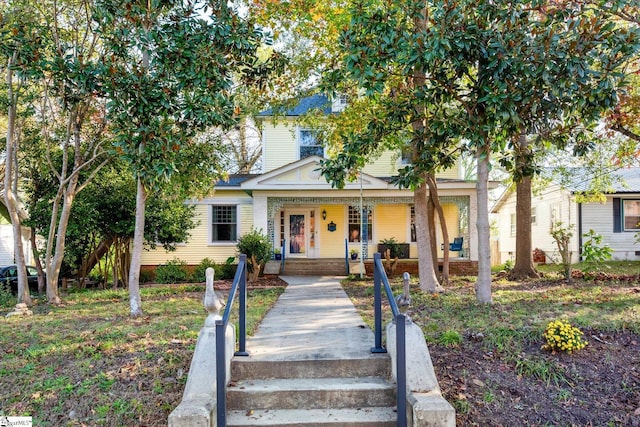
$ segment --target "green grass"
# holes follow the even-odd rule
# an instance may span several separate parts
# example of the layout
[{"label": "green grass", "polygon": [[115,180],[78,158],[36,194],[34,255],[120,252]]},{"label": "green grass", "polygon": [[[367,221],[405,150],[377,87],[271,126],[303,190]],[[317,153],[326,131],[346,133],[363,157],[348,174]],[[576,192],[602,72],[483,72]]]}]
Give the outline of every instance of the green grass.
[{"label": "green grass", "polygon": [[[202,301],[205,288],[201,285],[142,288],[144,317],[130,319],[127,292],[122,290],[84,291],[64,296],[64,306],[54,307],[40,301],[33,308],[34,316],[5,318],[3,312],[0,324],[0,414],[15,416],[33,416],[34,426],[82,426],[165,425],[169,413],[180,401],[197,337],[206,317]],[[284,288],[253,289],[248,292],[248,334],[252,334],[256,326]],[[232,313],[232,321],[238,317]]]}]

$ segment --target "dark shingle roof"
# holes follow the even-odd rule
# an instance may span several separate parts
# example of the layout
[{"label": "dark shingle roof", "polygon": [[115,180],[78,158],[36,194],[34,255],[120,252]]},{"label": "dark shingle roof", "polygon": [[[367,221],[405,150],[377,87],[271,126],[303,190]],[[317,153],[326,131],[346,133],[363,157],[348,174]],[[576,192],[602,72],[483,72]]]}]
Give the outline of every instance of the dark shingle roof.
[{"label": "dark shingle roof", "polygon": [[[596,179],[607,183],[606,193],[636,193],[640,192],[640,168],[627,168],[613,169],[605,172],[599,171],[594,171],[584,168],[571,168],[559,179],[553,179],[572,192],[581,192],[590,190],[592,186],[592,182]],[[543,171],[543,176],[547,174]]]},{"label": "dark shingle roof", "polygon": [[[319,109],[325,114],[331,114],[331,110],[332,104],[326,95],[316,94],[311,96],[303,98],[296,105],[285,112],[284,116],[300,116],[310,111],[310,110]],[[271,116],[275,114],[273,109],[269,109],[258,114],[259,117]]]},{"label": "dark shingle roof", "polygon": [[227,180],[221,180],[215,183],[215,187],[238,187],[244,182],[254,177],[259,176],[259,174],[230,174]]}]

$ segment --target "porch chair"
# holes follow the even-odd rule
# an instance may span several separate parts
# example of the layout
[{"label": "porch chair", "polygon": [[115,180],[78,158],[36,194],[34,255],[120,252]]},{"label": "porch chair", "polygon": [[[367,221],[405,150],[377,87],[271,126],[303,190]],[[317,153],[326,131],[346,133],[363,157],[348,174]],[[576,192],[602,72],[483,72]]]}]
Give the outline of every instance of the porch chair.
[{"label": "porch chair", "polygon": [[463,237],[455,237],[453,243],[449,243],[449,250],[452,251],[461,252],[463,248]]}]

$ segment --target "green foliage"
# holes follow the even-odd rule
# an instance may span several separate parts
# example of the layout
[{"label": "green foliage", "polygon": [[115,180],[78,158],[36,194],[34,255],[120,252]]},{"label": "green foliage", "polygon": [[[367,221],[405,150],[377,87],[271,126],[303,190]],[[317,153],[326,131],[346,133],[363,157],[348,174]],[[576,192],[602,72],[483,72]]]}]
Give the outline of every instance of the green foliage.
[{"label": "green foliage", "polygon": [[16,297],[12,294],[10,284],[7,282],[0,281],[0,307],[7,308],[15,306],[17,302]]},{"label": "green foliage", "polygon": [[445,346],[452,347],[459,346],[462,342],[462,337],[460,333],[454,330],[445,330],[438,339],[438,343]]},{"label": "green foliage", "polygon": [[[403,255],[401,249],[400,243],[393,237],[389,238],[380,240],[380,244],[384,244],[389,253],[390,258],[395,258],[399,257]],[[386,256],[385,252],[382,256]]]},{"label": "green foliage", "polygon": [[156,282],[166,284],[179,283],[187,281],[189,276],[185,261],[175,258],[162,265],[159,265],[156,269]]},{"label": "green foliage", "polygon": [[208,267],[214,268],[215,273],[214,274],[214,279],[219,278],[217,274],[216,267],[217,267],[215,261],[208,258],[204,258],[195,268],[192,276],[192,280],[198,282],[204,282],[206,279],[206,271]]},{"label": "green foliage", "polygon": [[613,249],[607,245],[602,245],[603,237],[597,233],[591,228],[588,233],[583,234],[586,240],[583,242],[582,251],[582,256],[586,264],[589,271],[592,271],[603,265],[604,262],[612,259]]},{"label": "green foliage", "polygon": [[[247,261],[250,271],[253,272],[256,267],[267,262],[271,258],[272,246],[268,236],[262,233],[262,229],[253,229],[239,238],[237,245],[237,250],[239,254],[245,254],[247,257]],[[251,260],[255,259],[257,265],[253,267]]]},{"label": "green foliage", "polygon": [[564,276],[566,280],[571,281],[571,260],[570,241],[573,235],[572,226],[563,226],[562,222],[555,222],[552,226],[550,233],[552,237],[555,241],[561,256]]},{"label": "green foliage", "polygon": [[507,259],[504,263],[502,267],[502,270],[508,272],[509,272],[513,269],[514,265],[514,261],[511,259]]},{"label": "green foliage", "polygon": [[563,351],[569,353],[583,349],[588,343],[588,342],[583,339],[583,332],[578,328],[573,326],[568,322],[564,320],[556,320],[548,323],[543,334],[546,343],[541,348],[552,351]]}]

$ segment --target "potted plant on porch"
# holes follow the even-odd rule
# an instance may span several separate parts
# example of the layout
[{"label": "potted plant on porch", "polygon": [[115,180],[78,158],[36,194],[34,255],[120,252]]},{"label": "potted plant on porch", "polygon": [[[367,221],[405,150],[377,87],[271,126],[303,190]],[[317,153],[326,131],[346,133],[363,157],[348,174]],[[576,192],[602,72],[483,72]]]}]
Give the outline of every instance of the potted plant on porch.
[{"label": "potted plant on porch", "polygon": [[282,259],[281,250],[280,248],[275,248],[274,250],[274,254],[275,260],[280,260]]},{"label": "potted plant on porch", "polygon": [[358,250],[356,249],[351,249],[350,252],[350,256],[352,260],[356,260],[358,257]]}]

